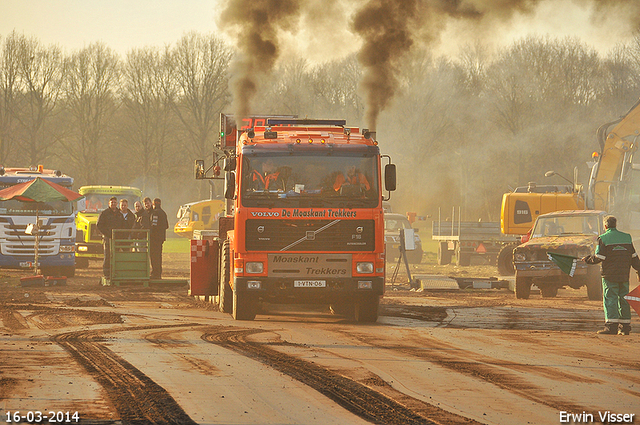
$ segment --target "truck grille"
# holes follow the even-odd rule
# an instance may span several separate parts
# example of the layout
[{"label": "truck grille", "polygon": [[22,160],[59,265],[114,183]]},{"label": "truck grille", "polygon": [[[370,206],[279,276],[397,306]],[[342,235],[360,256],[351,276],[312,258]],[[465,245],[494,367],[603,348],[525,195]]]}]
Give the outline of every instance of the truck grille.
[{"label": "truck grille", "polygon": [[246,220],[246,250],[251,251],[287,251],[310,252],[371,252],[375,250],[375,229],[373,220],[297,220],[269,219]]},{"label": "truck grille", "polygon": [[[0,234],[5,234],[1,244],[1,254],[6,255],[18,256],[23,255],[33,255],[35,250],[35,236],[25,234],[26,224],[14,224],[7,218],[0,220]],[[48,219],[48,223],[43,225],[41,229],[39,241],[39,254],[43,256],[59,254],[59,237],[55,236],[61,234],[61,228],[67,219],[65,218]]]}]

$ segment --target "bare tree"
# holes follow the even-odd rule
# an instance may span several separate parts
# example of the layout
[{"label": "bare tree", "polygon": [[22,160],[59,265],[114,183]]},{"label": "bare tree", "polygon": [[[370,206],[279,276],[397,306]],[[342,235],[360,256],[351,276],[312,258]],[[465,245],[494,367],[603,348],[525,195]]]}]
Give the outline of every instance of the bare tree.
[{"label": "bare tree", "polygon": [[280,114],[306,116],[310,117],[315,115],[314,108],[315,100],[310,89],[311,76],[308,64],[306,60],[302,58],[294,58],[280,63],[272,74],[270,81],[264,84],[266,87],[260,90],[255,97],[255,110],[266,112],[273,114]]},{"label": "bare tree", "polygon": [[[69,126],[73,129],[65,139],[63,143],[67,153],[75,164],[83,179],[88,184],[94,184],[104,179],[102,172],[108,170],[109,162],[109,157],[108,153],[114,149],[113,141],[107,138],[110,127],[110,120],[117,107],[115,95],[115,91],[119,82],[119,60],[114,52],[101,43],[96,43],[74,53],[68,60],[67,67],[68,71],[65,88],[66,92],[66,108],[70,118]],[[105,178],[109,178],[108,172]]]},{"label": "bare tree", "polygon": [[175,133],[177,123],[173,121],[172,108],[175,97],[175,84],[168,62],[169,52],[151,48],[132,50],[128,55],[123,67],[122,91],[123,97],[123,104],[127,112],[124,117],[126,124],[123,128],[126,133],[124,139],[127,143],[128,149],[135,153],[133,160],[137,173],[141,175],[143,191],[147,191],[150,177],[154,177],[159,197],[162,195],[162,182],[164,177],[173,173],[176,161],[169,161],[170,157],[175,159],[176,152],[172,152],[171,134]]},{"label": "bare tree", "polygon": [[316,103],[315,110],[317,114],[325,114],[332,117],[346,119],[349,125],[360,125],[364,115],[364,102],[358,94],[358,83],[363,74],[355,54],[342,59],[318,65],[311,71],[312,81],[312,96]]},{"label": "bare tree", "polygon": [[[219,128],[219,115],[229,103],[230,95],[228,90],[229,78],[228,71],[232,54],[230,49],[224,44],[222,40],[212,35],[204,36],[194,33],[190,33],[179,40],[172,52],[171,59],[171,66],[173,77],[178,89],[176,97],[170,97],[173,109],[181,124],[184,135],[183,142],[184,149],[194,158],[206,158],[213,153],[213,144],[216,140]],[[209,189],[207,186],[201,185],[201,197],[204,198]]]},{"label": "bare tree", "polygon": [[18,90],[19,54],[19,47],[18,47],[20,36],[14,31],[4,40],[0,54],[0,163],[7,165],[15,160],[14,147],[18,137],[17,133],[15,116],[18,108],[17,103]]},{"label": "bare tree", "polygon": [[16,39],[18,56],[17,58],[19,83],[17,96],[20,103],[19,109],[13,115],[22,129],[24,139],[21,144],[22,159],[32,166],[50,159],[57,138],[53,130],[52,118],[62,90],[63,66],[61,51],[57,46],[43,47],[37,39],[21,36]]}]

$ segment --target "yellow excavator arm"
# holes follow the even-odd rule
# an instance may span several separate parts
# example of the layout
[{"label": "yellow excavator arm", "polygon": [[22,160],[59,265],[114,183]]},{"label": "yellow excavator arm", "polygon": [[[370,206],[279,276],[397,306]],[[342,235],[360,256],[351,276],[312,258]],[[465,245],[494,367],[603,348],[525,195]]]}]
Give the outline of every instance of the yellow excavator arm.
[{"label": "yellow excavator arm", "polygon": [[[640,135],[640,100],[623,117],[618,120],[602,125],[598,130],[597,136],[602,151],[596,164],[593,168],[589,184],[587,204],[589,208],[608,211],[612,212],[614,208],[613,204],[624,193],[619,193],[627,178],[634,152],[637,150],[637,142]],[[612,125],[616,125],[611,131],[607,131]]]}]

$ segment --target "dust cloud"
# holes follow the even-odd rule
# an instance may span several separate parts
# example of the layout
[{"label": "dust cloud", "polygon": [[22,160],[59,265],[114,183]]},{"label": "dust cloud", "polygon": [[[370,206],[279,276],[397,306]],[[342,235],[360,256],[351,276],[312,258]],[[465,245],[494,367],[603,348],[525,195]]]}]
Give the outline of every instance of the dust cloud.
[{"label": "dust cloud", "polygon": [[[363,78],[360,84],[366,103],[365,119],[369,129],[376,130],[379,113],[390,104],[398,87],[397,72],[405,56],[414,46],[419,45],[431,50],[439,41],[442,33],[450,22],[465,22],[475,29],[474,33],[486,39],[490,39],[492,26],[506,23],[516,15],[532,15],[543,0],[371,0],[356,10],[351,27],[363,39],[363,45],[357,57],[364,70]],[[637,29],[640,25],[640,2],[631,2],[624,0],[581,0],[576,2],[585,7],[594,6],[594,19],[604,13],[618,13],[622,20],[629,20],[632,27]]]},{"label": "dust cloud", "polygon": [[228,0],[220,16],[219,23],[220,27],[231,33],[236,41],[239,52],[235,58],[231,68],[232,77],[230,82],[233,99],[232,109],[236,117],[246,117],[250,115],[251,101],[258,89],[260,78],[269,75],[273,69],[281,53],[279,38],[279,31],[295,31],[303,2],[295,0]]},{"label": "dust cloud", "polygon": [[[326,33],[339,32],[342,28],[331,31],[331,15],[340,12],[351,14],[348,29],[362,41],[356,56],[363,69],[363,75],[359,85],[365,101],[365,118],[367,127],[376,130],[380,113],[390,105],[399,87],[398,77],[403,61],[413,48],[419,47],[431,50],[437,47],[448,25],[462,23],[469,26],[477,37],[490,41],[496,25],[508,24],[515,16],[532,15],[544,0],[365,0],[359,1],[335,0],[320,2],[327,6],[319,10],[319,0],[226,0],[218,24],[234,38],[239,51],[232,66],[231,89],[234,101],[233,110],[236,115],[245,116],[250,115],[252,99],[258,91],[261,79],[271,73],[282,54],[284,33],[298,34],[300,23],[305,23],[301,33],[314,38],[314,45],[323,44],[316,39],[326,39],[325,48],[332,49],[328,44],[335,44],[335,49],[344,50],[341,41]],[[603,14],[615,13],[635,28],[640,27],[640,2],[630,2],[626,0],[575,0],[576,4],[592,10],[594,21]],[[318,22],[317,31],[308,31],[314,22]],[[337,23],[344,17],[335,17]]]}]

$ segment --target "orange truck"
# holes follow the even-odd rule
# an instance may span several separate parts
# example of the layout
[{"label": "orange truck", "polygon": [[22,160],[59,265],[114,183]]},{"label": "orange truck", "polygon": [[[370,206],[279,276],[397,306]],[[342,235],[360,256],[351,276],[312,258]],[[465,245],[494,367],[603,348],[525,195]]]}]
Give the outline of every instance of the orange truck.
[{"label": "orange truck", "polygon": [[196,178],[224,178],[227,204],[224,218],[220,217],[218,248],[219,266],[214,291],[221,311],[231,313],[235,320],[253,320],[262,303],[283,304],[325,304],[359,322],[377,321],[379,301],[384,292],[385,258],[383,204],[396,186],[396,168],[387,155],[381,155],[374,132],[346,126],[344,120],[317,120],[285,118],[251,117],[237,127],[231,116],[221,115],[221,139],[215,150],[216,162],[206,171],[202,160],[196,160]]}]

